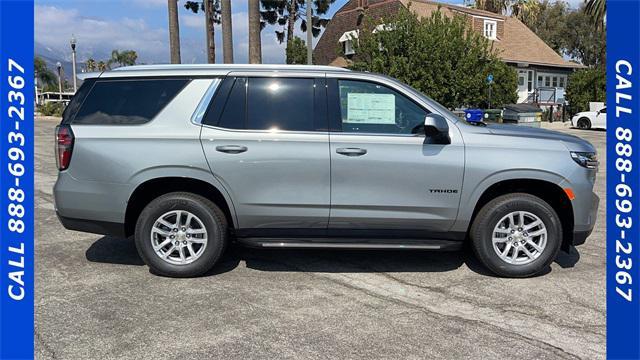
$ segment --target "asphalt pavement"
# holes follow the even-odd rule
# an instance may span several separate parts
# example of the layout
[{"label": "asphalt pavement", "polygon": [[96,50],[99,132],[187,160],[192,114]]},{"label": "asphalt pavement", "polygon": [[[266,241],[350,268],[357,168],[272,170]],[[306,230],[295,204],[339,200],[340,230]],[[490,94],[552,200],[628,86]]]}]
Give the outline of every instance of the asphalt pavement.
[{"label": "asphalt pavement", "polygon": [[[35,338],[36,356],[41,359],[236,359],[293,359],[360,358],[427,359],[431,358],[484,359],[518,358],[523,359],[605,358],[605,171],[601,168],[595,188],[601,200],[596,228],[585,244],[560,256],[545,275],[527,279],[504,279],[492,276],[468,252],[279,250],[255,250],[232,246],[211,273],[196,279],[171,279],[152,275],[137,254],[132,240],[64,230],[54,212],[52,189],[57,174],[53,149],[55,120],[37,118],[35,131],[36,163],[36,249]],[[596,145],[602,163],[605,159],[605,131],[581,131],[557,126],[562,131],[583,137]]]}]

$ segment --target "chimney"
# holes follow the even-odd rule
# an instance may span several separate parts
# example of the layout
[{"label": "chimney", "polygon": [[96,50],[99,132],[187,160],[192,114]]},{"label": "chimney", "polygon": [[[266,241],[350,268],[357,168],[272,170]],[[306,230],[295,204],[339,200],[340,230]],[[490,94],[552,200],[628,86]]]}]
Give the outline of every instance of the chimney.
[{"label": "chimney", "polygon": [[357,10],[359,11],[363,11],[368,8],[369,4],[368,5],[368,0],[357,0]]}]

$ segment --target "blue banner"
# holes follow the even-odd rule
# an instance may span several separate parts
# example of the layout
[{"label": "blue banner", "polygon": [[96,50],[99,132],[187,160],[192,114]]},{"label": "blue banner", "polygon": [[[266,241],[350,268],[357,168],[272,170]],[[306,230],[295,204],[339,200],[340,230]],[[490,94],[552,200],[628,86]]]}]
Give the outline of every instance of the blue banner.
[{"label": "blue banner", "polygon": [[0,140],[1,144],[0,193],[0,270],[0,359],[21,359],[34,358],[34,211],[33,202],[34,180],[34,72],[33,64],[34,54],[33,46],[34,32],[34,1],[14,0],[0,0]]},{"label": "blue banner", "polygon": [[609,359],[640,359],[640,354],[640,208],[640,109],[639,105],[640,95],[640,2],[625,0],[608,0],[607,5],[607,181],[607,355]]}]

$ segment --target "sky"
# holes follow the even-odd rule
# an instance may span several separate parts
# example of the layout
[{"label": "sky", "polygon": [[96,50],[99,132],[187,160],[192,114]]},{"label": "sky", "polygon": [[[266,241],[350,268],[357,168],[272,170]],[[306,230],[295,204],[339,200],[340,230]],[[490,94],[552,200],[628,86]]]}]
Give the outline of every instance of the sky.
[{"label": "sky", "polygon": [[[78,62],[83,62],[91,56],[97,61],[107,60],[112,50],[135,50],[138,54],[140,63],[167,63],[169,60],[167,0],[99,0],[95,1],[83,0],[36,0],[35,13],[35,33],[36,53],[47,51],[66,61],[72,57],[69,42],[72,35],[77,39]],[[204,17],[202,13],[195,14],[183,7],[186,0],[179,0],[178,5],[182,63],[206,63],[206,48],[204,26]],[[234,59],[236,63],[246,63],[248,58],[248,27],[247,0],[232,0],[232,12],[234,51]],[[264,63],[283,63],[285,59],[285,44],[279,44],[274,33],[276,26],[269,26],[262,31],[262,54]],[[216,26],[216,61],[222,62],[222,43],[220,26]],[[331,17],[348,0],[336,0],[326,17]],[[462,3],[462,0],[444,0],[450,3]],[[307,39],[297,27],[297,35]],[[581,0],[568,1],[573,5]],[[314,39],[314,44],[319,38]]]}]

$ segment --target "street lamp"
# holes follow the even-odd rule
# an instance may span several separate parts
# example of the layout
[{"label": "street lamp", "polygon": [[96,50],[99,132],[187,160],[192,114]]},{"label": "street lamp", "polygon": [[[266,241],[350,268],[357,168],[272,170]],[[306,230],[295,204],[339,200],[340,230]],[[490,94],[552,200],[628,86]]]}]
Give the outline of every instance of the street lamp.
[{"label": "street lamp", "polygon": [[61,75],[62,68],[62,64],[59,62],[57,62],[56,65],[58,75],[59,91],[59,100],[62,101],[62,73]]},{"label": "street lamp", "polygon": [[70,38],[70,43],[72,51],[72,66],[73,80],[73,84],[74,94],[77,90],[77,83],[76,74],[77,76],[76,67],[76,42],[77,44],[76,38],[72,35],[71,40]]}]

